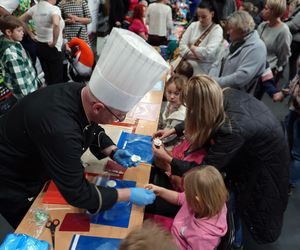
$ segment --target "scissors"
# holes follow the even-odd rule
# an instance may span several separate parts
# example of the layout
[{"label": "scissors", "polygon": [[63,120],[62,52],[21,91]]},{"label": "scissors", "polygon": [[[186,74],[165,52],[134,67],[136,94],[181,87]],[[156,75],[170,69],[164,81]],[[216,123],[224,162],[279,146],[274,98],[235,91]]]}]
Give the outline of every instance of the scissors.
[{"label": "scissors", "polygon": [[53,250],[55,249],[55,232],[56,228],[60,223],[61,222],[57,219],[51,220],[53,221],[49,220],[46,224],[46,228],[48,228],[50,230],[52,239],[52,244]]}]

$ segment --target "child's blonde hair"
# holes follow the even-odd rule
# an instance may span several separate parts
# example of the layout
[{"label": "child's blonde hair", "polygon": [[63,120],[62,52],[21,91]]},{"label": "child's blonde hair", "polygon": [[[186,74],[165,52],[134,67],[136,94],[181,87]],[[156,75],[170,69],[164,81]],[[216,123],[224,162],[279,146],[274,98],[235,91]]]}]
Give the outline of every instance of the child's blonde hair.
[{"label": "child's blonde hair", "polygon": [[225,119],[225,113],[223,103],[223,93],[221,87],[213,79],[206,75],[198,75],[193,77],[188,81],[187,86],[187,93],[185,98],[185,102],[187,109],[185,121],[185,132],[186,136],[191,144],[191,149],[195,149],[203,146],[207,141],[210,138],[212,130],[220,125]]},{"label": "child's blonde hair", "polygon": [[186,89],[187,81],[188,80],[185,76],[176,74],[169,78],[169,79],[165,84],[165,92],[167,88],[167,87],[172,84],[174,83],[176,87],[176,88],[180,93],[180,101],[182,102],[184,101],[184,97],[186,93]]},{"label": "child's blonde hair", "polygon": [[161,227],[154,223],[150,221],[145,221],[143,226],[136,229],[130,232],[127,236],[122,242],[118,250],[150,250],[154,249],[167,250],[178,250],[178,248],[174,242],[172,237],[170,233]]},{"label": "child's blonde hair", "polygon": [[195,214],[201,217],[199,218],[205,217],[210,218],[220,213],[222,209],[228,198],[228,193],[222,176],[216,168],[212,166],[204,166],[202,167],[198,167],[191,171],[187,173],[184,179],[184,186],[186,198],[188,204]]},{"label": "child's blonde hair", "polygon": [[23,22],[18,19],[17,17],[10,15],[6,15],[8,16],[0,16],[0,29],[1,31],[5,36],[6,32],[4,31],[8,30],[12,31],[17,28],[22,27],[23,27]]}]

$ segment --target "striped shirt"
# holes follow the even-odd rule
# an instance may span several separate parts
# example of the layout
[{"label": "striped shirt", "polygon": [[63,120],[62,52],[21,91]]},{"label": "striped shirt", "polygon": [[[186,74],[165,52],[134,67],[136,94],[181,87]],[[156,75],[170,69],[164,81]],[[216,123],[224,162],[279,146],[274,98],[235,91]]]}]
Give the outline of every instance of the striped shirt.
[{"label": "striped shirt", "polygon": [[[74,15],[80,17],[87,18],[91,18],[91,16],[88,5],[86,0],[82,0],[78,5],[78,1],[72,0],[68,0],[70,1],[63,1],[58,4],[58,6],[61,10],[63,19],[67,19],[69,14],[70,15]],[[89,44],[90,44],[88,37],[87,30],[87,25],[77,22],[73,24],[65,24],[64,35],[65,33],[65,37],[69,42],[72,38],[76,37],[81,27],[82,29],[79,38],[83,39],[84,40]]]}]

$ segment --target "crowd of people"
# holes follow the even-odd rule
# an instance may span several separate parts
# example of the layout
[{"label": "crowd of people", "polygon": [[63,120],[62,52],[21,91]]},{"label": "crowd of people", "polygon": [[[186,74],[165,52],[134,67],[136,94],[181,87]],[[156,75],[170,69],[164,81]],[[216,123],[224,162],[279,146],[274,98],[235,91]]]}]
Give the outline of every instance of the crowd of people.
[{"label": "crowd of people", "polygon": [[[146,206],[146,215],[169,230],[174,240],[159,228],[158,233],[167,239],[168,245],[184,249],[216,249],[228,229],[226,217],[229,211],[234,213],[235,233],[234,247],[240,250],[243,246],[243,231],[247,229],[258,243],[268,243],[277,240],[280,235],[289,194],[300,179],[300,138],[299,134],[300,108],[300,0],[270,0],[205,0],[199,1],[161,0],[154,1],[122,0],[109,1],[109,18],[110,34],[99,61],[95,65],[86,25],[92,21],[87,0],[43,0],[37,1],[13,0],[0,0],[0,69],[4,84],[17,100],[17,104],[0,118],[0,212],[14,228],[18,225],[47,180],[52,179],[64,197],[71,205],[87,209],[91,214],[111,208],[116,202],[128,200],[138,205]],[[120,189],[99,187],[86,181],[80,157],[87,148],[99,159],[108,156],[125,167],[137,165],[127,150],[118,149],[99,124],[124,121],[127,113],[153,86],[170,69],[169,76],[165,84],[165,102],[161,110],[159,129],[153,136],[164,142],[158,146],[153,144],[154,161],[149,184],[142,188]],[[87,73],[88,83],[64,83],[64,57],[73,53]],[[175,20],[180,6],[184,6],[187,20],[183,33],[176,40],[177,53],[169,53],[170,64],[159,55],[151,46],[171,49],[171,41],[174,37]],[[289,110],[285,124],[286,137],[281,123],[260,100],[265,91],[276,103],[289,96]],[[147,236],[137,232],[123,242],[121,249],[130,249],[129,245],[140,238],[144,241]],[[290,81],[282,89],[279,83],[288,68]],[[37,67],[39,63],[44,74],[44,80],[38,76]],[[122,70],[114,73],[114,66],[122,64]],[[180,61],[176,67],[168,66],[176,60]],[[136,63],[144,59],[145,63]]]}]

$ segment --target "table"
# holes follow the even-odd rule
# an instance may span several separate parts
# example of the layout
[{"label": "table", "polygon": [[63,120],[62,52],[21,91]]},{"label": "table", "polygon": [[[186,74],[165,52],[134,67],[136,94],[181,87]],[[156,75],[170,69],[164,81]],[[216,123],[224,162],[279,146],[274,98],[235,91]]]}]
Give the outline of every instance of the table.
[{"label": "table", "polygon": [[[57,228],[55,236],[55,248],[58,250],[64,250],[69,249],[70,243],[73,235],[77,233],[83,235],[95,236],[113,238],[123,238],[135,227],[143,223],[144,208],[133,205],[128,228],[121,228],[101,225],[91,224],[90,231],[88,232],[62,232]],[[33,236],[40,234],[37,238],[48,241],[51,245],[51,235],[49,229],[44,230],[40,233],[36,231],[35,223],[32,222],[32,209],[43,207],[42,198],[44,194],[44,190],[40,192],[40,193],[16,230],[15,233],[24,233]],[[125,173],[123,179],[137,181],[137,186],[142,187],[149,182],[150,168],[152,167],[148,164],[143,163],[135,168],[129,168]],[[57,218],[62,222],[66,213],[73,213],[84,212],[84,210],[67,205],[48,204],[47,206],[49,213],[51,219]],[[147,135],[151,135],[156,131],[158,123],[158,118],[154,121],[138,120],[135,133]],[[163,90],[152,90],[144,96],[144,98],[139,102],[157,104],[161,104],[163,94]]]}]

